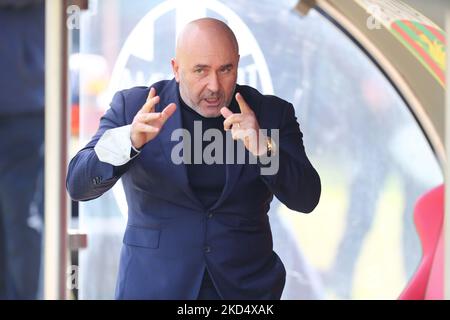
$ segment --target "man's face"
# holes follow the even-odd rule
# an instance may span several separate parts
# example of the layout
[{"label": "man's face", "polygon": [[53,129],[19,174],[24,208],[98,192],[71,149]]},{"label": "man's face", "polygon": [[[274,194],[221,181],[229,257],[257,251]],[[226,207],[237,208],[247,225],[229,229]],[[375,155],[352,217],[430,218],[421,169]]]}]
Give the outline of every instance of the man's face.
[{"label": "man's face", "polygon": [[181,98],[188,105],[201,115],[205,117],[216,117],[220,116],[220,109],[225,106],[229,106],[232,99],[237,79],[237,71],[239,56],[236,49],[228,39],[220,39],[220,37],[200,37],[187,44],[182,53],[177,58],[172,60],[172,64],[176,80],[179,84]]}]

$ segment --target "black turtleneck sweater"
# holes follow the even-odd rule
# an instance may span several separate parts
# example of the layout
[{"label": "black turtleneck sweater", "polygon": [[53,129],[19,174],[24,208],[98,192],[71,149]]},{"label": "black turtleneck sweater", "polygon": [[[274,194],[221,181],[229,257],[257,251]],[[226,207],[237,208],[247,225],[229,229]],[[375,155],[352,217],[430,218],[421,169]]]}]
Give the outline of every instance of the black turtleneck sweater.
[{"label": "black turtleneck sweater", "polygon": [[[207,145],[214,141],[203,141],[203,135],[205,131],[212,128],[217,129],[222,133],[224,158],[225,160],[225,132],[223,127],[224,117],[222,116],[211,118],[203,117],[190,107],[180,98],[182,121],[183,128],[189,131],[191,138],[191,164],[186,164],[187,173],[189,182],[192,189],[206,209],[212,207],[219,198],[226,182],[226,168],[224,164],[205,164],[203,157],[203,151]],[[202,159],[201,164],[194,164],[194,140],[198,142],[202,141]],[[202,129],[202,137],[194,137],[194,121],[201,121]],[[189,147],[184,145],[184,148]]]}]

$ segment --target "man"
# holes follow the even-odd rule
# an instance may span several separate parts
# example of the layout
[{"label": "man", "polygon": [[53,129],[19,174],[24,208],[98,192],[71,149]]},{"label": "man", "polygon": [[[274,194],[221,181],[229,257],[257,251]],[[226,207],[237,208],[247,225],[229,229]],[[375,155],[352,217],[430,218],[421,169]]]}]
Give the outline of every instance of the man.
[{"label": "man", "polygon": [[44,159],[44,23],[44,0],[0,0],[0,156],[0,299],[35,299],[39,297],[39,281],[41,258],[41,246],[43,219],[43,181]]},{"label": "man", "polygon": [[[267,213],[274,194],[291,209],[310,213],[318,203],[320,195],[320,178],[308,160],[302,142],[302,138],[292,105],[274,96],[264,96],[254,89],[236,84],[239,57],[238,44],[232,30],[220,20],[205,18],[190,22],[178,36],[176,56],[172,63],[175,80],[157,82],[151,88],[137,87],[116,93],[109,109],[102,118],[99,130],[88,144],[70,162],[66,188],[74,200],[88,200],[100,196],[122,178],[129,208],[128,221],[122,249],[115,297],[123,299],[280,299],[285,281],[285,270],[278,256],[272,251],[272,237]],[[280,160],[276,172],[261,174],[271,163],[267,159]],[[247,162],[243,163],[236,160],[239,154],[233,152],[239,145],[241,141]],[[222,144],[209,154],[217,160],[212,162],[207,159],[213,137]],[[177,130],[183,130],[178,136],[184,138],[181,144],[176,140]],[[231,146],[224,142],[231,135],[235,141]],[[182,154],[183,162],[179,163],[178,154]]]}]

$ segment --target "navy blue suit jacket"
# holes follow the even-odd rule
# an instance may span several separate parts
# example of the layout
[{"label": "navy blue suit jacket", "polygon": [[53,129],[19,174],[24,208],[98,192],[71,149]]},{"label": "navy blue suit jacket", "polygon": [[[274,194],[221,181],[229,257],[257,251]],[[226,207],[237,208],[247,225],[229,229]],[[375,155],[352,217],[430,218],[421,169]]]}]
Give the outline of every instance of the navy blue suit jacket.
[{"label": "navy blue suit jacket", "polygon": [[123,241],[115,296],[120,299],[196,299],[206,267],[223,299],[280,299],[285,282],[285,269],[277,254],[273,252],[271,231],[267,213],[274,194],[291,209],[307,213],[312,211],[318,203],[321,189],[319,176],[307,158],[302,141],[302,136],[291,104],[274,96],[265,96],[249,86],[236,86],[236,91],[241,93],[256,114],[261,128],[280,130],[279,145],[280,164],[278,174],[263,177],[257,164],[226,164],[226,184],[218,201],[209,209],[205,209],[190,188],[185,165],[176,165],[171,160],[172,148],[180,142],[170,140],[173,130],[182,127],[178,87],[175,80],[159,82],[153,85],[161,101],[156,107],[157,113],[171,102],[177,103],[177,109],[155,139],[146,144],[138,156],[123,166],[117,167],[101,162],[93,149],[105,130],[131,124],[135,115],[145,102],[149,91],[148,87],[136,87],[116,93],[109,109],[101,120],[99,130],[88,144],[70,162],[67,179],[67,188],[72,198],[79,201],[93,199],[101,195],[122,178],[128,204],[128,221]]},{"label": "navy blue suit jacket", "polygon": [[0,116],[20,115],[32,113],[44,113],[45,55],[45,7],[44,0],[0,0],[0,97]]}]

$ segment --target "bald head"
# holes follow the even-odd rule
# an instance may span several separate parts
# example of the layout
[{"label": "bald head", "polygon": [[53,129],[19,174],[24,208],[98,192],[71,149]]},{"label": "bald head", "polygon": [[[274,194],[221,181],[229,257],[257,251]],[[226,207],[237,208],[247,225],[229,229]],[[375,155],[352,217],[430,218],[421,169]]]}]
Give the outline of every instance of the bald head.
[{"label": "bald head", "polygon": [[230,104],[236,84],[239,55],[238,43],[232,30],[222,21],[210,18],[202,18],[188,23],[178,35],[176,50],[176,56],[172,61],[173,72],[176,80],[179,84],[180,96],[185,103],[204,117],[220,117],[220,109]]},{"label": "bald head", "polygon": [[195,47],[202,46],[205,42],[203,41],[212,42],[221,42],[228,50],[232,50],[237,56],[239,53],[239,49],[237,40],[233,32],[227,24],[222,21],[212,18],[201,18],[190,22],[184,27],[177,38],[176,55],[177,58],[181,58],[184,54],[188,54],[194,46]]}]

